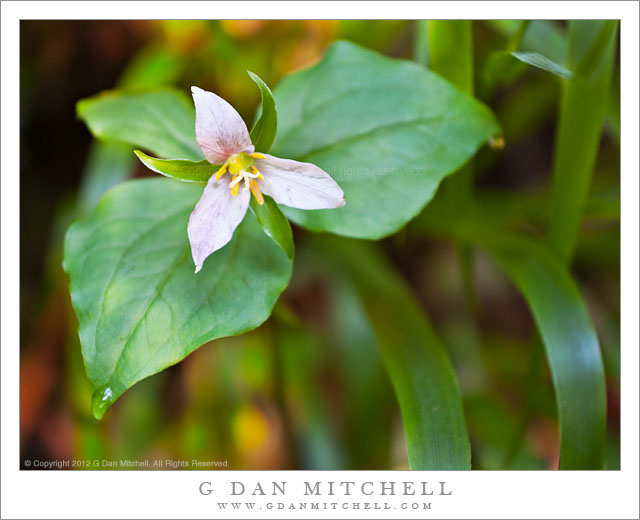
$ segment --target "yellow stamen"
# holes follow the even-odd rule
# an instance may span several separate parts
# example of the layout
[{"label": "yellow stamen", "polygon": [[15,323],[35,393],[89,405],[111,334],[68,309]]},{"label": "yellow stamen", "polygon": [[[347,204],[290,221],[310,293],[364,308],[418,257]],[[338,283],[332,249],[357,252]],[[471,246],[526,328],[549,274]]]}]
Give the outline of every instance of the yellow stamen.
[{"label": "yellow stamen", "polygon": [[223,164],[221,168],[216,172],[215,177],[216,180],[220,179],[226,172],[227,170],[227,165],[225,164]]},{"label": "yellow stamen", "polygon": [[262,194],[259,189],[256,181],[252,180],[249,183],[251,191],[259,204],[261,205],[264,203],[264,199]]},{"label": "yellow stamen", "polygon": [[257,180],[265,180],[262,175],[253,164],[254,158],[261,159],[265,158],[264,154],[257,153],[249,154],[243,152],[231,155],[216,174],[216,180],[223,176],[227,171],[231,177],[229,185],[232,196],[237,196],[239,192],[241,182],[244,181],[244,191],[251,191],[260,205],[264,204],[264,199],[258,187]]},{"label": "yellow stamen", "polygon": [[255,166],[252,166],[252,173],[256,174],[257,176],[260,180],[264,180],[264,179],[262,175]]}]

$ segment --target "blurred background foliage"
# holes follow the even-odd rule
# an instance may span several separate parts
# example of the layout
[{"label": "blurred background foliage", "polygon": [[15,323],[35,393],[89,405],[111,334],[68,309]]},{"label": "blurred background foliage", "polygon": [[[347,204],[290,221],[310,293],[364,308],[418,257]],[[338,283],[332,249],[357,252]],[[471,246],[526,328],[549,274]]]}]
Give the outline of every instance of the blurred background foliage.
[{"label": "blurred background foliage", "polygon": [[[292,283],[279,300],[272,317],[254,332],[206,344],[181,363],[134,386],[113,407],[101,422],[93,419],[75,322],[61,265],[63,235],[71,220],[89,213],[107,188],[127,178],[154,175],[138,163],[127,145],[93,142],[88,130],[75,118],[75,101],[105,89],[173,84],[185,89],[194,84],[223,96],[250,122],[259,102],[259,93],[245,72],[251,69],[273,88],[285,74],[317,62],[330,42],[345,38],[393,57],[413,59],[429,66],[427,28],[425,21],[23,21],[21,25],[21,201],[21,323],[20,426],[22,459],[141,459],[228,460],[232,469],[408,469],[402,418],[379,352],[378,341],[354,288],[333,263],[324,259],[312,235],[294,226],[296,253]],[[478,249],[461,256],[455,243],[405,229],[380,243],[385,257],[407,283],[433,324],[453,362],[463,398],[475,469],[550,469],[558,467],[559,439],[555,399],[546,360],[526,303],[488,257]],[[497,219],[543,236],[548,216],[554,143],[561,90],[559,79],[538,69],[500,65],[493,56],[496,51],[520,49],[539,52],[559,63],[567,63],[567,26],[564,22],[504,20],[473,22],[473,84],[466,87],[494,109],[503,127],[505,146],[484,147],[474,161],[474,196]],[[620,295],[619,61],[616,53],[605,126],[571,267],[598,331],[607,377],[607,434],[605,469],[619,469]],[[465,280],[460,262],[469,262],[472,281]]]}]

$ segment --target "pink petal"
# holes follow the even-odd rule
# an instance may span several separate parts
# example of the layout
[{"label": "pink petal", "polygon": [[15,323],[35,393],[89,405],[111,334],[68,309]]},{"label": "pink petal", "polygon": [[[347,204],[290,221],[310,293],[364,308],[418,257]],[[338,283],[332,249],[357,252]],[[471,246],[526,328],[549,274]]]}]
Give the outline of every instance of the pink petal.
[{"label": "pink petal", "polygon": [[224,246],[231,240],[234,230],[241,222],[248,208],[251,193],[241,188],[237,196],[232,196],[229,186],[229,175],[227,175],[216,181],[214,175],[210,178],[199,201],[190,216],[188,226],[188,235],[191,247],[192,256],[196,266],[195,273],[199,272],[206,258],[214,252]]},{"label": "pink petal", "polygon": [[273,156],[264,154],[266,159],[255,159],[255,165],[264,178],[259,184],[261,191],[270,196],[278,203],[292,207],[307,210],[336,208],[345,205],[344,193],[338,184],[323,170],[313,164],[278,158]]},{"label": "pink petal", "polygon": [[230,104],[220,97],[192,85],[192,92],[196,113],[196,140],[206,159],[213,164],[223,163],[230,155],[241,152],[253,153],[254,149],[246,125],[240,116]]}]

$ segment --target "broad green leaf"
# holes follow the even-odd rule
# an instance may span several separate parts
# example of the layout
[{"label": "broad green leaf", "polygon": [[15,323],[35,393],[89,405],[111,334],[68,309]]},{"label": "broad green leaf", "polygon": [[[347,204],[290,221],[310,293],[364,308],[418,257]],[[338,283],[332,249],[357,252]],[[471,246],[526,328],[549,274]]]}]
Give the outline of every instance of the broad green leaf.
[{"label": "broad green leaf", "polygon": [[433,73],[414,63],[391,59],[347,42],[338,42],[331,46],[323,60],[313,67],[287,76],[274,91],[279,113],[279,131],[272,150],[274,155],[314,163],[328,172],[344,189],[347,204],[339,209],[308,211],[283,208],[284,213],[301,226],[317,231],[328,231],[342,235],[365,238],[380,238],[395,232],[415,216],[431,199],[441,180],[464,164],[482,144],[501,130],[489,109]]},{"label": "broad green leaf", "polygon": [[250,133],[251,140],[254,145],[257,152],[267,153],[270,149],[277,132],[277,114],[276,103],[270,90],[261,78],[255,74],[249,71],[249,75],[259,88],[261,96],[261,105],[259,111],[259,116]]},{"label": "broad green leaf", "polygon": [[153,171],[162,175],[175,179],[187,182],[201,183],[204,184],[218,168],[218,167],[210,163],[206,160],[196,161],[177,159],[160,159],[149,156],[138,150],[133,151],[143,164]]},{"label": "broad green leaf", "polygon": [[429,470],[470,469],[470,446],[457,381],[443,345],[407,285],[372,245],[343,239],[318,237],[313,240],[324,257],[335,263],[352,280],[375,334],[400,405],[404,423],[409,462],[412,469]]},{"label": "broad green leaf", "polygon": [[529,238],[512,233],[485,217],[481,212],[467,218],[446,221],[436,214],[426,211],[414,226],[430,232],[475,243],[488,251],[497,261],[526,299],[543,341],[555,389],[561,436],[560,469],[602,469],[606,410],[604,370],[597,337],[581,295],[566,268],[548,249]]},{"label": "broad green leaf", "polygon": [[[597,62],[589,67],[588,75],[579,75],[575,80],[564,84],[559,113],[553,164],[553,182],[550,209],[548,242],[551,249],[566,262],[570,261],[577,241],[581,217],[593,174],[607,111],[609,90],[612,75],[616,44],[617,31],[608,29],[610,21],[594,20],[571,20],[569,24],[569,68],[578,68],[585,59]],[[598,43],[603,33],[609,38],[599,49],[599,55],[589,57],[594,42]]]},{"label": "broad green leaf", "polygon": [[150,151],[156,155],[167,158],[177,158],[198,161],[202,160],[203,156],[195,141],[195,113],[191,99],[179,91],[166,88],[165,89],[133,92],[124,90],[108,91],[77,102],[77,114],[88,126],[95,137],[106,140],[112,140],[127,143]]},{"label": "broad green leaf", "polygon": [[264,204],[261,205],[256,202],[255,198],[251,197],[250,208],[265,233],[281,247],[286,254],[289,260],[293,260],[294,250],[293,238],[291,228],[288,221],[275,202],[270,197],[264,196]]},{"label": "broad green leaf", "polygon": [[[82,178],[78,199],[78,214],[83,215],[94,209],[99,200],[106,191],[120,182],[127,179],[132,175],[136,165],[131,146],[118,142],[96,140],[91,145],[89,156]],[[181,74],[185,61],[178,56],[158,48],[154,44],[139,51],[124,70],[117,82],[118,88],[149,88],[173,82]]]},{"label": "broad green leaf", "polygon": [[66,236],[64,267],[69,276],[71,299],[78,318],[79,330],[86,370],[94,393],[93,404],[94,415],[99,419],[122,393],[138,381],[176,363],[203,344],[216,338],[239,334],[256,327],[266,320],[279,294],[287,285],[291,271],[291,263],[279,247],[263,233],[252,214],[248,215],[237,229],[231,242],[208,258],[201,272],[195,275],[186,230],[189,215],[201,194],[201,186],[160,179],[128,181],[112,189],[102,200],[92,216],[71,226]]}]

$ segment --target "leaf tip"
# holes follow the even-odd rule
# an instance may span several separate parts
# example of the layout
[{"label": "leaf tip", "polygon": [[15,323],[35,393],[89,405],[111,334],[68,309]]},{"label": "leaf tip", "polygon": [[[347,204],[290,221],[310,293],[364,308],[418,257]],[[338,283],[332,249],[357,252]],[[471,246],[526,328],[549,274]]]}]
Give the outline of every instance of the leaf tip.
[{"label": "leaf tip", "polygon": [[113,389],[109,386],[104,386],[94,391],[92,398],[92,413],[97,420],[101,420],[114,401]]},{"label": "leaf tip", "polygon": [[81,99],[77,101],[75,105],[75,109],[76,117],[83,120],[84,113],[86,109],[88,103],[88,99]]},{"label": "leaf tip", "polygon": [[134,150],[133,152],[140,161],[145,166],[153,171],[157,172],[157,169],[153,168],[153,164],[151,161],[152,158],[141,151],[139,150]]}]

